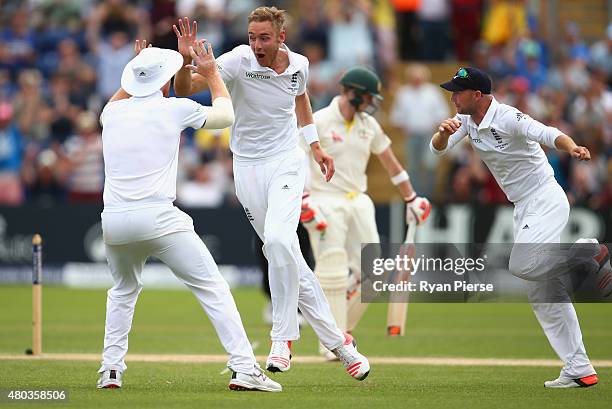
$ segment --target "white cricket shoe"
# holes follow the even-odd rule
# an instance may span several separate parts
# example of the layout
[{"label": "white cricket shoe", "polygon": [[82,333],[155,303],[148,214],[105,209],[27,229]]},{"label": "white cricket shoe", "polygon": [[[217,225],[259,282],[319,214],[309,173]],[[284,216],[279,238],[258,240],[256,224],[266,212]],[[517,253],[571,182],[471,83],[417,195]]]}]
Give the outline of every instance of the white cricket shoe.
[{"label": "white cricket shoe", "polygon": [[576,379],[562,376],[554,380],[545,382],[543,387],[550,388],[567,388],[588,387],[596,385],[598,383],[598,379],[597,374],[593,374],[588,376]]},{"label": "white cricket shoe", "polygon": [[370,367],[369,362],[366,357],[357,351],[355,342],[353,338],[350,334],[345,334],[345,344],[332,351],[335,355],[343,364],[348,374],[354,378],[361,381],[367,377],[370,371]]},{"label": "white cricket shoe", "polygon": [[266,369],[271,372],[284,372],[290,370],[291,350],[291,341],[272,341],[271,346],[271,350],[266,362]]},{"label": "white cricket shoe", "polygon": [[100,377],[97,383],[97,388],[121,388],[122,384],[122,372],[115,370],[105,370],[100,373]]},{"label": "white cricket shoe", "polygon": [[239,391],[252,391],[275,392],[282,392],[282,386],[278,383],[266,376],[258,366],[255,366],[255,370],[252,374],[232,372],[232,375],[228,386],[230,390]]}]

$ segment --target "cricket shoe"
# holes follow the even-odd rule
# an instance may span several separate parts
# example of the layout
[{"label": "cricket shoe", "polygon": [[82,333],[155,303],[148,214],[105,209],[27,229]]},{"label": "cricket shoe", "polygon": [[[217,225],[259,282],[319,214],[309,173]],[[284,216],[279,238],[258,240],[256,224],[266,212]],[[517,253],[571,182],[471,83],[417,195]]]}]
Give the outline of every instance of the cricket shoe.
[{"label": "cricket shoe", "polygon": [[100,373],[100,377],[97,383],[97,388],[101,389],[104,388],[121,388],[122,384],[122,372],[115,370],[105,370]]},{"label": "cricket shoe", "polygon": [[277,372],[284,372],[290,370],[291,350],[291,341],[272,341],[271,346],[271,350],[266,362],[266,370],[274,373]]},{"label": "cricket shoe", "polygon": [[561,376],[554,380],[545,382],[544,385],[545,388],[567,388],[588,387],[596,385],[598,383],[598,379],[597,374],[593,374],[588,376],[580,378],[573,378]]},{"label": "cricket shoe", "polygon": [[335,355],[343,364],[348,374],[354,378],[361,381],[367,377],[370,371],[370,367],[369,362],[366,357],[357,351],[355,342],[352,336],[348,334],[345,334],[345,341],[343,345],[337,348],[332,351]]},{"label": "cricket shoe", "polygon": [[228,386],[230,390],[239,391],[252,391],[275,392],[282,392],[282,386],[278,383],[266,376],[258,366],[255,366],[255,370],[252,374],[232,372],[232,375]]},{"label": "cricket shoe", "polygon": [[598,271],[596,273],[596,285],[601,295],[605,298],[612,294],[612,267],[610,263],[610,255],[607,246],[601,243],[600,247],[600,251],[598,255],[594,257],[595,261],[598,263],[599,267]]}]

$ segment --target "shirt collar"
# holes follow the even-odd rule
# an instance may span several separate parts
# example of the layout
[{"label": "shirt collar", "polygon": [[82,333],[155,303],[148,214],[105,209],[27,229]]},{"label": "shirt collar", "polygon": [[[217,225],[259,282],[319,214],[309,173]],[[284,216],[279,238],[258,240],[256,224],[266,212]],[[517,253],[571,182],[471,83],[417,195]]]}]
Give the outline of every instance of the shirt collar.
[{"label": "shirt collar", "polygon": [[144,99],[156,98],[163,97],[163,95],[161,90],[158,90],[153,93],[145,96],[133,96],[133,98]]},{"label": "shirt collar", "polygon": [[478,127],[479,130],[489,128],[494,117],[499,104],[496,100],[495,97],[492,97],[491,103],[483,119]]},{"label": "shirt collar", "polygon": [[250,61],[250,66],[251,70],[256,71],[269,71],[275,74],[275,75],[292,74],[298,71],[299,69],[294,53],[289,49],[287,45],[283,43],[280,47],[286,50],[289,60],[289,65],[285,71],[281,74],[276,73],[272,68],[268,67],[264,67],[259,64],[252,50],[251,49],[249,57]]},{"label": "shirt collar", "polygon": [[[332,99],[330,106],[335,116],[337,121],[344,123],[347,122],[347,121],[342,114],[340,110],[339,102],[341,97],[339,94]],[[361,120],[362,116],[361,117],[362,112],[356,112],[354,116],[353,121],[350,123]]]}]

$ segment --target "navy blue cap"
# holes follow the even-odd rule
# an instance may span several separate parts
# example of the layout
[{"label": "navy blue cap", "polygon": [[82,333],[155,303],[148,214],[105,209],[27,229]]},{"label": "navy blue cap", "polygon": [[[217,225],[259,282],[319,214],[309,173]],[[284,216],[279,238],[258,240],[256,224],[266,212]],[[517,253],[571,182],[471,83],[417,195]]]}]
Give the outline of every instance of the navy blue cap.
[{"label": "navy blue cap", "polygon": [[465,68],[460,68],[450,81],[447,82],[440,85],[442,88],[452,92],[462,91],[467,89],[480,91],[484,94],[491,94],[491,80],[488,74],[478,68],[470,67]]}]

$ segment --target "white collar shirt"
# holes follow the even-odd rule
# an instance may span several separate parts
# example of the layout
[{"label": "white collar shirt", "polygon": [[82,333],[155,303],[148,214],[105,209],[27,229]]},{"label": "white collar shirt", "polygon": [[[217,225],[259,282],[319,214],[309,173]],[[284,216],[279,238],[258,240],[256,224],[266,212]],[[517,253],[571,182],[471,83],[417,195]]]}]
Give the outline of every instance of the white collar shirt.
[{"label": "white collar shirt", "polygon": [[105,208],[143,205],[154,203],[172,203],[175,199],[179,148],[181,131],[188,127],[201,128],[207,119],[206,107],[186,98],[165,98],[159,91],[146,97],[132,97],[107,104],[101,114],[100,121],[103,127],[102,136],[105,171],[105,181],[103,198]]},{"label": "white collar shirt", "polygon": [[235,114],[235,121],[231,129],[230,147],[236,161],[256,161],[268,159],[294,149],[298,146],[298,130],[295,109],[295,97],[304,94],[308,78],[308,60],[303,56],[293,52],[283,44],[289,58],[289,65],[283,73],[279,74],[269,67],[262,67],[257,61],[250,47],[246,45],[241,45],[217,58],[217,62],[222,76],[232,97]]},{"label": "white collar shirt", "polygon": [[563,133],[556,128],[547,126],[522,113],[517,109],[511,106],[498,103],[494,97],[481,123],[477,126],[470,116],[458,114],[454,117],[461,122],[460,128],[449,138],[447,148],[442,151],[436,150],[430,142],[430,149],[435,154],[443,154],[467,136],[474,149],[490,170],[499,185],[505,193],[509,201],[515,203],[528,196],[535,191],[542,185],[554,179],[554,173],[540,144],[555,148],[555,139]]}]

